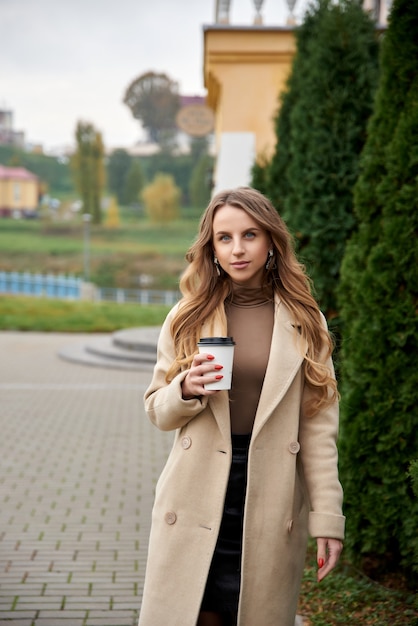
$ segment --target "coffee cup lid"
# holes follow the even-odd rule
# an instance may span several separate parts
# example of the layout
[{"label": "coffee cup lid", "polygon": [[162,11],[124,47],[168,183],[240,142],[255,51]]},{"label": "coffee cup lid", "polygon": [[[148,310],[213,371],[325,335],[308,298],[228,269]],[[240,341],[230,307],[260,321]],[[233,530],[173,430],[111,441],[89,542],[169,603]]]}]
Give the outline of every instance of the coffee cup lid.
[{"label": "coffee cup lid", "polygon": [[204,338],[200,338],[199,342],[198,343],[199,346],[222,345],[228,346],[232,345],[236,345],[233,339],[233,337],[206,337]]}]

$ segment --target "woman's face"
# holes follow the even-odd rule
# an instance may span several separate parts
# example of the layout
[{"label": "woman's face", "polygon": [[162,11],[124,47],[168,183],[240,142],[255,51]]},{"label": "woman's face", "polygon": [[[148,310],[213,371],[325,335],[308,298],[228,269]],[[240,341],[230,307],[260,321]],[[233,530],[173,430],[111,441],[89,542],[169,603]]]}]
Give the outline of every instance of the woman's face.
[{"label": "woman's face", "polygon": [[254,219],[243,210],[229,205],[225,205],[216,211],[213,221],[213,245],[215,254],[221,267],[231,278],[236,283],[250,287],[257,287],[261,286],[271,241],[268,233],[260,227]]}]

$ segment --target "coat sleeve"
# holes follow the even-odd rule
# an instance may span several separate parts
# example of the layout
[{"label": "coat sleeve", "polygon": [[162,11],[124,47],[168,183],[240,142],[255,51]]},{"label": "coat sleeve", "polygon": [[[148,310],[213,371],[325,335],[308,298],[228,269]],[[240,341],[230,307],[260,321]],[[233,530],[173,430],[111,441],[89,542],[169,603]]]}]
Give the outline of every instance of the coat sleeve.
[{"label": "coat sleeve", "polygon": [[206,407],[209,398],[204,397],[186,400],[182,398],[181,384],[187,374],[187,370],[180,372],[170,383],[166,383],[166,374],[175,357],[174,343],[171,334],[171,323],[178,304],[169,313],[162,327],[157,346],[157,360],[151,382],[144,396],[145,409],[151,421],[160,429],[165,431],[174,430],[185,425]]},{"label": "coat sleeve", "polygon": [[[309,525],[309,532],[312,537],[320,537],[340,539],[344,539],[345,518],[342,513],[343,492],[338,476],[338,459],[337,442],[339,422],[339,404],[337,400],[331,405],[326,407],[313,417],[301,416],[300,430],[299,435],[304,476],[310,502]],[[334,375],[333,363],[330,357],[326,363]],[[303,400],[308,399],[310,391],[306,385]]]}]

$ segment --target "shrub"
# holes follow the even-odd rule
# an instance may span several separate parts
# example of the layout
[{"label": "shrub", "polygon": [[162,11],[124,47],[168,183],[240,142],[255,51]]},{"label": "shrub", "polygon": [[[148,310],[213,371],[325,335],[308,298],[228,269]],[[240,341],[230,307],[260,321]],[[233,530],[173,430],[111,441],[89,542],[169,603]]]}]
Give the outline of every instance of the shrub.
[{"label": "shrub", "polygon": [[416,205],[418,172],[418,38],[418,7],[407,0],[395,0],[381,50],[381,76],[374,112],[369,124],[368,139],[361,157],[361,174],[355,189],[355,209],[359,225],[347,246],[342,266],[339,292],[343,324],[342,367],[341,475],[344,484],[347,521],[347,545],[350,556],[365,567],[372,563],[375,573],[402,568],[407,572],[418,574],[418,564],[413,560],[418,551],[418,500],[414,497],[407,475],[408,465],[418,450],[418,415],[416,361],[418,350],[418,214]]},{"label": "shrub", "polygon": [[176,186],[172,176],[165,174],[157,174],[152,183],[146,186],[142,193],[142,198],[144,202],[146,212],[152,222],[156,222],[162,224],[178,219],[180,212],[180,189]]},{"label": "shrub", "polygon": [[109,204],[107,209],[105,223],[105,227],[111,229],[118,229],[120,226],[120,220],[119,209],[118,205],[117,200],[113,195],[109,200]]}]

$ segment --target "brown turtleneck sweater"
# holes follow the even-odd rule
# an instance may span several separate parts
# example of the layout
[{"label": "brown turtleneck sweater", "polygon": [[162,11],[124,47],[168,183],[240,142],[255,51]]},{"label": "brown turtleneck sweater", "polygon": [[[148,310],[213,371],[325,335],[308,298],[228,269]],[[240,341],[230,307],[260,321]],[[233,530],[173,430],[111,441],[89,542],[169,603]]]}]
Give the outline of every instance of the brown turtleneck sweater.
[{"label": "brown turtleneck sweater", "polygon": [[250,288],[234,285],[233,295],[226,302],[226,312],[228,323],[228,334],[234,338],[235,344],[232,383],[232,388],[229,393],[230,405],[231,433],[242,434],[250,433],[252,429],[269,357],[274,319],[274,297],[260,288]]}]

